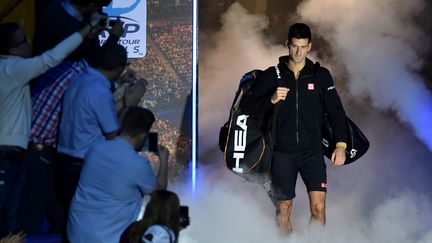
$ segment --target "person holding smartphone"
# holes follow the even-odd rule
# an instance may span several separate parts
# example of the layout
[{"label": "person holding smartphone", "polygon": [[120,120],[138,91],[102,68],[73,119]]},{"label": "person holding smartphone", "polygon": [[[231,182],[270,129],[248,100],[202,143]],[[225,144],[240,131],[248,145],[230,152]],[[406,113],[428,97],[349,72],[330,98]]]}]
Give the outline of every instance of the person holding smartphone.
[{"label": "person holding smartphone", "polygon": [[139,107],[132,107],[126,113],[122,122],[120,135],[111,140],[106,140],[93,144],[85,156],[78,187],[72,200],[70,208],[67,230],[69,242],[118,242],[122,233],[128,225],[137,220],[143,201],[143,197],[156,189],[163,189],[167,188],[168,150],[159,144],[157,153],[160,161],[159,172],[155,175],[148,159],[138,154],[147,139],[149,131],[155,119],[152,111]]}]

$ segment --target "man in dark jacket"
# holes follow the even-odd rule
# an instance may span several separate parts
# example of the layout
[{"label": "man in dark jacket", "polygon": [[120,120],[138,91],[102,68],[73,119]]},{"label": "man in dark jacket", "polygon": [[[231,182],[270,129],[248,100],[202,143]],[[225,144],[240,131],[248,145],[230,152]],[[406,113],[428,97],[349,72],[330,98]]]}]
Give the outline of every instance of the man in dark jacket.
[{"label": "man in dark jacket", "polygon": [[326,174],[326,166],[324,161],[322,147],[321,128],[323,116],[323,109],[327,113],[337,142],[337,146],[332,155],[331,161],[334,166],[344,165],[347,134],[345,112],[332,80],[331,75],[328,70],[315,64],[306,57],[311,49],[311,30],[306,24],[296,23],[289,28],[287,44],[289,55],[280,57],[277,69],[271,67],[259,75],[251,93],[244,102],[247,111],[257,115],[259,120],[267,121],[273,112],[277,112],[276,118],[276,132],[275,136],[271,175],[273,196],[277,203],[277,222],[282,229],[290,233],[292,229],[290,218],[292,206],[292,200],[295,196],[295,186],[298,172],[300,174],[307,188],[310,203],[311,219],[319,222],[324,225],[326,220],[325,211],[325,200],[327,187]]}]

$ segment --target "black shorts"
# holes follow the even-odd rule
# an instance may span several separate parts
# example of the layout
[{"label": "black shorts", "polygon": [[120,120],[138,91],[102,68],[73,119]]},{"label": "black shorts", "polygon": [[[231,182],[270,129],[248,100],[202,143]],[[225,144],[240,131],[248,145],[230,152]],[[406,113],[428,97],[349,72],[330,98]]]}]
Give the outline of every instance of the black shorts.
[{"label": "black shorts", "polygon": [[299,172],[306,187],[308,192],[313,191],[327,191],[326,166],[322,152],[298,152],[290,153],[278,151],[273,151],[272,170],[271,168],[272,176],[272,181],[273,199],[278,200],[289,200],[295,198],[295,189],[298,171]]}]

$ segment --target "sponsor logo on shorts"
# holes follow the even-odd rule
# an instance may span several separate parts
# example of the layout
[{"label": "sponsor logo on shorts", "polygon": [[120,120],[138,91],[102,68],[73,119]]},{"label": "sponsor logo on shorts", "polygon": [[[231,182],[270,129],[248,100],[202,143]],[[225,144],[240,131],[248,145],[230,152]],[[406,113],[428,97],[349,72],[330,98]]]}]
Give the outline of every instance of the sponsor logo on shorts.
[{"label": "sponsor logo on shorts", "polygon": [[321,183],[321,187],[323,188],[327,188],[327,184],[325,183]]}]

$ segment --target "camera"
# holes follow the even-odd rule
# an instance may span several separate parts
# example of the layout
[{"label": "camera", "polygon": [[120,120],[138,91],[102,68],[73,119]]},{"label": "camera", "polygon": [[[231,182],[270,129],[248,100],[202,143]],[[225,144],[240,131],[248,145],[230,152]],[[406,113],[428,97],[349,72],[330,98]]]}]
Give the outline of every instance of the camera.
[{"label": "camera", "polygon": [[112,29],[115,24],[117,20],[116,16],[115,18],[111,17],[105,17],[107,18],[102,18],[99,22],[99,27],[107,29]]},{"label": "camera", "polygon": [[190,225],[189,210],[188,206],[183,206],[181,205],[179,209],[179,226],[184,229]]}]

